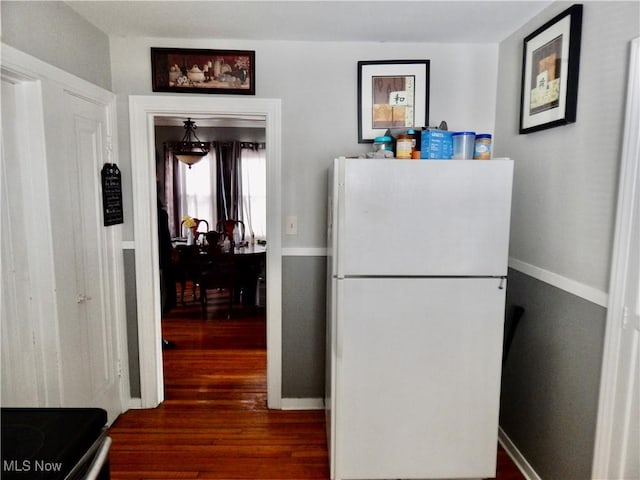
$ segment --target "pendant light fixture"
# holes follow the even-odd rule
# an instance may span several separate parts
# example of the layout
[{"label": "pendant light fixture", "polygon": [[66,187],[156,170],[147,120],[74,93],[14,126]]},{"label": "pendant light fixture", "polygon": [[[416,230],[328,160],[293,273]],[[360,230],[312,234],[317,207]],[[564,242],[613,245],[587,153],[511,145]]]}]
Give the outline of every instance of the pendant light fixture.
[{"label": "pendant light fixture", "polygon": [[195,133],[197,126],[189,117],[184,123],[185,133],[183,139],[179,142],[170,142],[169,147],[172,152],[179,161],[186,164],[190,168],[194,164],[200,161],[203,157],[207,155],[209,151],[209,145],[205,142],[201,142]]}]

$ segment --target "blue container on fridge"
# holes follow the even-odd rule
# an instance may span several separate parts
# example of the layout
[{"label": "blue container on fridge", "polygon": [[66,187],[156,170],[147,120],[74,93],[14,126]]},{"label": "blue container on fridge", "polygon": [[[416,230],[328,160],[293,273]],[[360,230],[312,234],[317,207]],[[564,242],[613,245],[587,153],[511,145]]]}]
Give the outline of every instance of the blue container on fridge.
[{"label": "blue container on fridge", "polygon": [[420,149],[421,155],[421,159],[451,159],[453,154],[452,145],[452,132],[435,129],[430,129],[421,131],[421,144]]}]

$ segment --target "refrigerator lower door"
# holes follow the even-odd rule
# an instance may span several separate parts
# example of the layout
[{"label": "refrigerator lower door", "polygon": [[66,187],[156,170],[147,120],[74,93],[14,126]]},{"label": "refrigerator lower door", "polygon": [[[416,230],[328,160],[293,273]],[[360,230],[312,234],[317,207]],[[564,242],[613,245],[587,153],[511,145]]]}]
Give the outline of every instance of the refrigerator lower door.
[{"label": "refrigerator lower door", "polygon": [[333,411],[335,404],[335,398],[334,393],[335,389],[337,356],[336,353],[336,337],[335,333],[336,329],[337,313],[337,291],[338,281],[329,274],[327,286],[327,307],[325,357],[325,395],[324,399],[325,415],[325,422],[327,437],[327,447],[330,460],[330,468],[332,473],[335,469],[333,459],[335,459],[335,445],[333,432],[335,432],[335,418]]},{"label": "refrigerator lower door", "polygon": [[336,378],[334,395],[333,474],[335,479],[379,479],[392,478],[415,479],[495,477],[505,292],[501,279],[457,278],[339,279],[336,331]]}]

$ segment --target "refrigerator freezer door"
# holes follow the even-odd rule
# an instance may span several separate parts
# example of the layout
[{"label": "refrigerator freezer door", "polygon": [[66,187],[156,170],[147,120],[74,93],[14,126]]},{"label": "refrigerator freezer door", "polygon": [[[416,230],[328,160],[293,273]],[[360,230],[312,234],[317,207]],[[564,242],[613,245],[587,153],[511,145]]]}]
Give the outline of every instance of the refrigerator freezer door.
[{"label": "refrigerator freezer door", "polygon": [[338,187],[337,276],[363,275],[472,276],[504,276],[507,270],[513,163],[508,159],[485,161],[414,161],[343,159],[336,162],[336,168],[343,171]]},{"label": "refrigerator freezer door", "polygon": [[338,280],[337,338],[335,354],[337,358],[333,414],[335,418],[333,472],[335,479],[427,478],[432,479],[495,477],[504,302],[506,297],[498,279],[430,279],[391,279],[369,278]]}]

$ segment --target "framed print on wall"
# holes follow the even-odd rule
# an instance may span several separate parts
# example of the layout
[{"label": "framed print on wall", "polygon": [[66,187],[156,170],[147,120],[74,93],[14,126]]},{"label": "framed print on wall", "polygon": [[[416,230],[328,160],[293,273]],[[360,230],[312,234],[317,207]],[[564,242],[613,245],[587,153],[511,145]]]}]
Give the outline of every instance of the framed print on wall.
[{"label": "framed print on wall", "polygon": [[583,6],[577,3],[561,13],[524,39],[521,96],[520,126],[519,133],[524,134],[571,123],[576,121],[582,14]]},{"label": "framed print on wall", "polygon": [[255,51],[163,48],[151,47],[152,78],[152,91],[157,92],[205,93],[255,95]]},{"label": "framed print on wall", "polygon": [[375,137],[383,135],[387,130],[418,128],[428,126],[429,94],[429,60],[385,60],[381,61],[358,61],[358,143],[372,143]]}]

